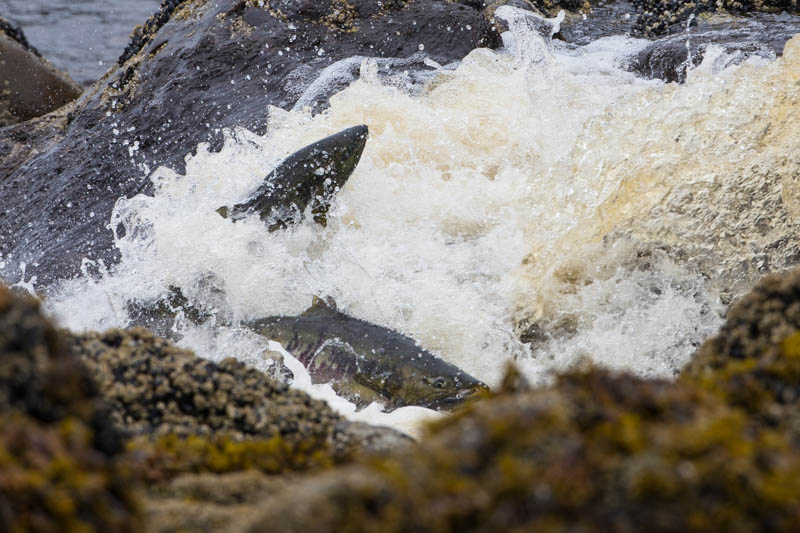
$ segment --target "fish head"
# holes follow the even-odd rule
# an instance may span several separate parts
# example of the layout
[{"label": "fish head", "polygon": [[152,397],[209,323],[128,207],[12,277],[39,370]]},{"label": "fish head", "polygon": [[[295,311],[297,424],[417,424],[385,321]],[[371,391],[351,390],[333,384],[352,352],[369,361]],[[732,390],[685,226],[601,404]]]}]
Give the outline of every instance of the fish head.
[{"label": "fish head", "polygon": [[488,391],[488,387],[479,380],[449,364],[437,359],[432,365],[430,361],[425,361],[421,364],[411,364],[399,365],[392,369],[391,373],[372,375],[372,381],[378,381],[369,385],[375,390],[381,391],[385,397],[391,398],[389,408],[393,409],[406,406],[419,406],[437,410],[450,410],[481,392]]},{"label": "fish head", "polygon": [[315,177],[313,185],[313,199],[311,203],[312,212],[316,221],[324,225],[327,211],[334,196],[342,188],[354,171],[359,162],[368,138],[368,126],[360,125],[349,128],[320,141],[315,143],[314,154],[310,159],[314,161],[313,173]]}]

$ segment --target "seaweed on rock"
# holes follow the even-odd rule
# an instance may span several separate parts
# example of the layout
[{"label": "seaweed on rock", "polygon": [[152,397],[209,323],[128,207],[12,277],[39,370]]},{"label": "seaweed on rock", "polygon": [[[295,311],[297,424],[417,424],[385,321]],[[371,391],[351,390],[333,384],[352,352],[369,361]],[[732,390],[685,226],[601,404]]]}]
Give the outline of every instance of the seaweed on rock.
[{"label": "seaweed on rock", "polygon": [[271,500],[249,531],[298,531],[310,528],[329,531],[611,531],[792,530],[800,526],[800,510],[795,503],[800,492],[800,457],[778,432],[750,424],[744,412],[730,407],[710,393],[690,385],[646,380],[594,370],[563,375],[552,388],[512,393],[502,392],[434,425],[420,449],[314,477],[296,485]]},{"label": "seaweed on rock", "polygon": [[741,408],[757,420],[772,426],[780,426],[796,443],[800,444],[800,415],[797,408],[800,404],[800,269],[781,275],[771,275],[764,278],[747,294],[730,309],[726,321],[718,335],[706,341],[682,374],[682,381],[697,384],[715,393],[734,406]]},{"label": "seaweed on rock", "polygon": [[29,298],[18,296],[0,285],[0,522],[7,531],[60,531],[97,530],[136,531],[142,528],[134,493],[134,477],[120,460],[121,443],[107,418],[107,410],[84,367],[65,349],[54,328],[40,312],[38,303]]}]

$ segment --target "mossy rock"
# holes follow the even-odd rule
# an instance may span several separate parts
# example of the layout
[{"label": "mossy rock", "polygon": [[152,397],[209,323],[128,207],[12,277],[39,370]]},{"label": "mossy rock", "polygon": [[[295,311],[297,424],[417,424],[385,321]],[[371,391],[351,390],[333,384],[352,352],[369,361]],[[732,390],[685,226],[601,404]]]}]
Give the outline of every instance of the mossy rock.
[{"label": "mossy rock", "polygon": [[300,442],[289,441],[279,436],[268,438],[244,438],[222,432],[214,435],[191,435],[167,434],[152,438],[139,436],[127,442],[128,456],[132,464],[148,483],[158,483],[172,479],[180,474],[195,473],[224,474],[234,472],[254,470],[273,475],[323,469],[343,460],[342,456],[335,456],[327,440],[311,438]]},{"label": "mossy rock", "polygon": [[797,408],[800,403],[800,269],[783,275],[771,275],[766,277],[749,293],[731,307],[726,322],[716,336],[706,341],[682,373],[682,381],[699,385],[716,394],[734,406],[741,408],[757,420],[771,426],[780,426],[796,443],[800,445],[800,413]]},{"label": "mossy rock", "polygon": [[121,462],[111,460],[92,446],[92,430],[81,419],[66,417],[57,423],[47,424],[20,413],[0,413],[0,522],[2,531],[112,531],[129,532],[142,530],[139,506],[134,494],[134,476]]},{"label": "mossy rock", "polygon": [[800,457],[779,433],[751,424],[744,412],[731,408],[712,394],[693,386],[590,371],[562,376],[556,385],[547,389],[498,394],[434,425],[419,449],[314,477],[297,485],[270,501],[249,531],[521,531],[749,531],[758,530],[791,531],[800,527]]},{"label": "mossy rock", "polygon": [[139,510],[134,497],[135,484],[133,475],[119,462],[121,443],[107,418],[108,411],[85,367],[65,349],[62,341],[51,324],[41,313],[37,302],[0,287],[0,525],[2,531],[137,531],[141,529]]}]

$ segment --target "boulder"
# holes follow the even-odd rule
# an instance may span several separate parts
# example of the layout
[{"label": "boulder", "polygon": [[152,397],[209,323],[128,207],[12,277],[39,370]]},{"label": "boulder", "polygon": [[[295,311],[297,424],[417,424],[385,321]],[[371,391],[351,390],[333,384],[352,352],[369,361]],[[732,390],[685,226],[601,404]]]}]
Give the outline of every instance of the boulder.
[{"label": "boulder", "polygon": [[82,90],[67,74],[57,69],[39,55],[35,48],[30,46],[21,30],[0,19],[0,96],[0,127],[25,121],[43,115],[61,107],[74,100],[81,94]]},{"label": "boulder", "polygon": [[135,491],[138,485],[122,460],[120,439],[108,419],[108,411],[88,373],[81,363],[68,352],[53,326],[41,314],[37,303],[30,299],[17,296],[0,285],[0,458],[0,522],[7,531],[72,531],[87,530],[140,531],[142,526]]},{"label": "boulder", "polygon": [[419,448],[307,478],[268,498],[246,531],[434,531],[588,531],[791,530],[800,526],[796,499],[800,493],[800,455],[779,434],[764,427],[752,427],[744,414],[697,387],[588,370],[562,375],[554,386],[539,390],[503,392],[435,425]]},{"label": "boulder", "polygon": [[800,16],[784,14],[779,15],[760,13],[755,13],[747,17],[733,17],[729,15],[715,15],[711,17],[705,17],[686,31],[657,39],[630,60],[629,69],[644,77],[660,79],[669,82],[683,82],[686,78],[687,70],[700,64],[711,46],[715,46],[722,50],[722,54],[715,64],[715,68],[722,68],[739,63],[753,56],[772,59],[782,55],[785,44],[794,35],[800,32]]}]

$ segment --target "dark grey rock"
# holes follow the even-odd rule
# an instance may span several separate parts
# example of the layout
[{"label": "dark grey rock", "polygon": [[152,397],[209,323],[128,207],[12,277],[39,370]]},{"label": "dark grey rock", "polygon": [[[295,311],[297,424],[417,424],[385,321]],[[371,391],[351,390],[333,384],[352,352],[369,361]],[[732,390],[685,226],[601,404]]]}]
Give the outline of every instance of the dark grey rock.
[{"label": "dark grey rock", "polygon": [[710,46],[715,45],[721,47],[726,55],[721,58],[720,68],[739,63],[752,56],[756,56],[773,59],[781,55],[785,44],[793,35],[800,32],[800,16],[784,14],[780,15],[757,13],[746,17],[716,16],[707,21],[703,21],[683,32],[656,40],[632,59],[629,66],[630,70],[650,79],[661,79],[668,82],[683,82],[686,78],[687,69],[700,64]]},{"label": "dark grey rock", "polygon": [[[16,282],[19,262],[27,263],[27,276],[37,275],[40,287],[76,275],[84,257],[112,264],[117,259],[108,222],[116,199],[153,191],[141,165],[167,165],[181,172],[185,155],[205,140],[218,148],[223,128],[244,127],[257,132],[265,131],[267,105],[291,108],[305,89],[323,69],[337,61],[357,55],[387,58],[406,58],[418,52],[421,44],[430,57],[443,65],[459,59],[478,46],[500,46],[499,36],[479,9],[446,1],[379,3],[363,0],[353,2],[285,0],[271,3],[272,12],[255,6],[253,1],[218,0],[205,2],[166,2],[157,16],[135,35],[120,64],[96,84],[60,122],[47,117],[24,129],[0,130],[0,252],[6,265],[0,269],[0,278]],[[315,101],[320,109],[330,94],[322,92]]]}]

